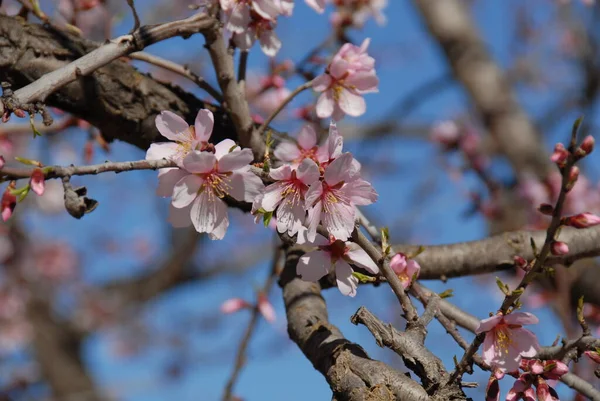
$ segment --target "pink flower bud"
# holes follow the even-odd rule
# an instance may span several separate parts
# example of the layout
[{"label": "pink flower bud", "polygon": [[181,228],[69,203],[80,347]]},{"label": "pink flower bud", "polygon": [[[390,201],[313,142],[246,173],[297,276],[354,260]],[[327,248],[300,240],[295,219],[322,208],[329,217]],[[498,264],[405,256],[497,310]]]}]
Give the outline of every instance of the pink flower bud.
[{"label": "pink flower bud", "polygon": [[485,400],[488,401],[498,401],[500,396],[500,392],[498,379],[492,374],[489,379],[488,382],[486,389],[486,393]]},{"label": "pink flower bud", "polygon": [[542,203],[538,208],[538,211],[543,214],[546,215],[552,215],[554,211],[554,207],[551,205],[546,203]]},{"label": "pink flower bud", "polygon": [[550,158],[550,160],[560,166],[563,166],[568,158],[569,154],[569,153],[562,143],[557,143],[555,146],[554,151]]},{"label": "pink flower bud", "polygon": [[569,369],[567,365],[561,361],[557,360],[550,360],[544,362],[545,367],[544,368],[545,372],[543,376],[548,379],[553,380],[557,380],[569,371]]},{"label": "pink flower bud", "polygon": [[13,112],[16,116],[20,118],[24,118],[26,115],[25,111],[21,109],[15,109]]},{"label": "pink flower bud", "polygon": [[559,256],[568,254],[569,250],[568,246],[566,243],[559,241],[554,241],[551,246],[551,254]]},{"label": "pink flower bud", "polygon": [[0,155],[0,169],[2,169],[3,168],[5,164],[5,160],[3,156]]},{"label": "pink flower bud", "polygon": [[250,308],[252,307],[248,302],[240,298],[232,298],[225,301],[220,307],[220,311],[225,314],[229,314],[237,312],[243,309]]},{"label": "pink flower bud", "polygon": [[15,207],[16,207],[17,200],[16,196],[11,193],[11,190],[16,187],[16,184],[13,180],[7,187],[5,191],[2,196],[0,204],[1,213],[3,221],[7,221],[11,217]]},{"label": "pink flower bud", "polygon": [[33,170],[30,180],[30,186],[34,193],[35,193],[39,196],[43,195],[45,188],[45,175],[41,168],[37,168]]},{"label": "pink flower bud", "polygon": [[534,374],[539,374],[543,373],[544,369],[544,367],[543,363],[539,360],[530,360],[528,364],[529,371]]},{"label": "pink flower bud", "polygon": [[411,259],[407,259],[405,255],[401,253],[397,253],[397,254],[393,256],[390,262],[390,266],[395,273],[401,281],[404,288],[408,288],[412,281],[413,277],[418,276],[420,269],[420,265],[416,261]]},{"label": "pink flower bud", "polygon": [[590,135],[588,135],[583,141],[580,146],[580,148],[586,155],[591,153],[594,149],[595,141],[594,137]]},{"label": "pink flower bud", "polygon": [[580,170],[577,166],[573,166],[570,171],[566,187],[566,191],[568,192],[573,188],[577,181],[579,177]]},{"label": "pink flower bud", "polygon": [[590,358],[593,361],[598,364],[600,364],[600,355],[598,352],[592,351],[585,351],[584,354]]},{"label": "pink flower bud", "polygon": [[258,297],[258,308],[260,312],[267,321],[271,323],[276,320],[276,315],[273,307],[266,296],[261,293]]},{"label": "pink flower bud", "polygon": [[524,270],[528,270],[527,269],[528,262],[522,257],[517,255],[515,256],[514,257],[514,262],[516,267]]},{"label": "pink flower bud", "polygon": [[571,216],[564,219],[564,225],[571,226],[577,228],[586,228],[594,226],[600,224],[600,216],[595,215],[591,213],[582,213],[577,215]]},{"label": "pink flower bud", "polygon": [[431,131],[430,138],[432,141],[443,145],[447,148],[453,148],[457,146],[460,138],[460,129],[457,124],[453,121],[449,120],[440,122],[434,125]]}]

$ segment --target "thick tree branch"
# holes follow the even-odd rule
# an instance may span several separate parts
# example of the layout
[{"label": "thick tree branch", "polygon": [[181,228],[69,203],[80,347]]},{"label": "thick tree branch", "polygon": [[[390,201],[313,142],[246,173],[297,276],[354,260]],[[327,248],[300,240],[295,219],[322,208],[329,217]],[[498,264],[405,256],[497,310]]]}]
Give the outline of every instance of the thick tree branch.
[{"label": "thick tree branch", "polygon": [[320,293],[320,288],[318,284],[307,282],[296,277],[296,266],[300,252],[288,252],[285,268],[280,280],[287,314],[289,336],[300,348],[316,369],[325,376],[333,392],[333,398],[337,400],[405,400],[425,400],[429,399],[424,389],[418,384],[400,372],[393,369],[381,362],[370,359],[361,347],[345,339],[339,329],[329,322],[326,304]]}]

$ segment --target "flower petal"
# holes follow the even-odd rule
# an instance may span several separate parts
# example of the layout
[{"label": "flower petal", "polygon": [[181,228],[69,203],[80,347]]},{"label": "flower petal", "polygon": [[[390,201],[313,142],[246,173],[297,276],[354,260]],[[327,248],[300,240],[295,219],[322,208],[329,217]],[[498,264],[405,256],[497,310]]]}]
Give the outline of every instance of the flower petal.
[{"label": "flower petal", "polygon": [[501,315],[494,315],[494,316],[481,320],[475,332],[477,334],[490,331],[500,323],[502,322],[503,316]]},{"label": "flower petal", "polygon": [[228,194],[238,201],[242,201],[252,203],[256,197],[262,193],[264,189],[264,185],[261,179],[254,174],[248,171],[242,171],[238,170],[229,177],[230,181],[229,183],[230,187]]},{"label": "flower petal", "polygon": [[145,160],[161,160],[159,159],[175,160],[178,152],[179,144],[172,142],[165,142],[161,143],[152,143],[147,151]]},{"label": "flower petal", "polygon": [[342,88],[339,94],[338,104],[341,110],[346,114],[354,117],[358,117],[366,112],[366,102],[362,96],[352,91],[345,88]]},{"label": "flower petal", "polygon": [[314,79],[312,84],[313,90],[317,91],[318,92],[322,92],[326,90],[330,87],[332,80],[331,76],[328,74],[321,74]]},{"label": "flower petal", "polygon": [[357,179],[346,184],[342,189],[346,197],[348,197],[354,205],[368,205],[373,203],[377,201],[378,195],[370,183],[366,181],[361,179]]},{"label": "flower petal", "polygon": [[284,180],[288,180],[291,178],[292,170],[290,166],[288,165],[284,165],[280,167],[273,169],[270,170],[269,175],[272,179],[279,181]]},{"label": "flower petal", "polygon": [[329,159],[335,159],[342,154],[343,142],[343,137],[340,135],[335,122],[331,120],[330,124],[327,143],[327,147],[329,155]]},{"label": "flower petal", "polygon": [[300,147],[306,150],[311,149],[317,144],[317,135],[315,130],[312,124],[305,124],[301,129],[298,135],[298,143]]},{"label": "flower petal", "polygon": [[243,33],[248,27],[250,20],[250,8],[246,4],[242,3],[238,3],[232,9],[227,22],[226,27],[228,30],[237,34]]},{"label": "flower petal", "polygon": [[215,235],[217,239],[225,234],[222,228],[215,233],[215,228],[220,227],[224,220],[227,219],[227,205],[220,199],[207,191],[203,191],[198,196],[192,205],[190,212],[192,223],[197,231],[200,233],[204,232]]},{"label": "flower petal", "polygon": [[260,45],[261,49],[266,56],[271,57],[276,56],[282,45],[281,41],[273,30],[265,30],[260,33],[259,40]]},{"label": "flower petal", "polygon": [[310,186],[305,195],[305,208],[307,209],[313,206],[321,196],[323,192],[323,185],[320,181],[316,181]]},{"label": "flower petal", "polygon": [[356,295],[356,291],[358,284],[358,279],[352,275],[353,271],[349,264],[339,259],[335,266],[336,280],[338,288],[342,294],[348,296],[353,297]]},{"label": "flower petal", "polygon": [[496,361],[495,337],[494,332],[487,332],[483,344],[483,360],[488,364],[492,366],[492,367],[497,366]]},{"label": "flower petal", "polygon": [[200,176],[189,174],[178,181],[173,190],[172,199],[172,205],[177,208],[183,208],[191,204],[197,197],[200,189],[204,181]]},{"label": "flower petal", "polygon": [[319,180],[320,176],[319,168],[315,162],[311,159],[304,159],[298,167],[296,171],[298,180],[300,180],[304,185],[310,186],[314,183]]},{"label": "flower petal", "polygon": [[282,233],[286,232],[291,236],[295,235],[302,225],[302,223],[305,219],[306,212],[301,201],[297,197],[292,199],[287,198],[280,204],[276,214],[277,220],[277,224],[276,222],[278,232]]},{"label": "flower petal", "polygon": [[355,217],[354,207],[343,202],[339,202],[333,203],[328,203],[322,208],[328,212],[324,213],[321,213],[321,218],[323,226],[327,229],[327,231],[337,239],[344,241],[350,237],[355,225],[354,217]]},{"label": "flower petal", "polygon": [[349,86],[355,87],[356,92],[360,94],[369,93],[373,93],[378,92],[377,87],[379,83],[379,80],[374,71],[368,72],[364,71],[360,71],[350,75],[345,81],[345,84]]},{"label": "flower petal", "polygon": [[239,148],[233,140],[229,139],[224,139],[224,140],[215,145],[215,157],[219,160],[225,155],[230,153],[230,149],[232,153],[234,150],[235,152]]},{"label": "flower petal", "polygon": [[253,160],[253,156],[252,152],[249,148],[245,148],[240,151],[235,151],[224,155],[219,159],[218,164],[218,172],[229,172],[237,170],[249,165]]},{"label": "flower petal", "polygon": [[208,142],[211,136],[213,130],[214,122],[214,117],[212,112],[206,109],[202,109],[198,111],[196,118],[194,127],[196,139],[202,142]]},{"label": "flower petal", "polygon": [[181,141],[185,139],[185,132],[189,127],[189,126],[184,119],[176,114],[169,111],[163,111],[155,118],[155,123],[158,130],[163,136],[173,141]]},{"label": "flower petal", "polygon": [[190,174],[186,171],[178,168],[168,168],[166,169],[160,169],[158,175],[158,185],[156,193],[158,196],[165,197],[172,197],[175,185],[185,176]]},{"label": "flower petal", "polygon": [[528,312],[514,312],[505,316],[504,319],[507,324],[520,325],[526,325],[535,324],[539,323],[539,319],[534,315]]},{"label": "flower petal", "polygon": [[307,228],[306,237],[308,241],[313,242],[316,240],[316,234],[317,228],[321,218],[322,206],[322,202],[318,201],[312,208],[308,209],[306,224]]},{"label": "flower petal", "polygon": [[345,256],[349,259],[348,261],[354,264],[359,267],[363,268],[374,274],[379,274],[379,268],[377,265],[360,246],[354,243],[346,243],[348,250]]},{"label": "flower petal", "polygon": [[332,263],[330,255],[328,253],[317,250],[306,253],[299,260],[296,269],[297,274],[304,280],[307,281],[315,282],[327,274],[330,270]]},{"label": "flower petal", "polygon": [[531,358],[535,356],[540,347],[536,335],[532,332],[523,328],[517,328],[511,330],[511,346],[515,348],[515,352],[522,357]]},{"label": "flower petal", "polygon": [[211,172],[213,170],[217,160],[215,156],[209,152],[191,151],[183,160],[183,168],[189,172],[199,174]]},{"label": "flower petal", "polygon": [[289,184],[284,182],[278,182],[268,185],[265,189],[261,205],[265,211],[274,211],[278,205],[279,205],[283,198],[282,194]]},{"label": "flower petal", "polygon": [[290,162],[300,157],[300,152],[297,145],[289,141],[283,141],[274,149],[274,156],[278,159],[285,162]]},{"label": "flower petal", "polygon": [[333,92],[330,88],[320,95],[317,101],[315,108],[316,113],[319,118],[329,118],[332,114],[334,110],[334,105],[335,103],[333,97]]},{"label": "flower petal", "polygon": [[351,153],[345,153],[339,157],[332,162],[325,170],[324,177],[325,182],[330,186],[333,186],[341,182],[349,181],[356,175],[356,171],[354,170],[353,157]]}]

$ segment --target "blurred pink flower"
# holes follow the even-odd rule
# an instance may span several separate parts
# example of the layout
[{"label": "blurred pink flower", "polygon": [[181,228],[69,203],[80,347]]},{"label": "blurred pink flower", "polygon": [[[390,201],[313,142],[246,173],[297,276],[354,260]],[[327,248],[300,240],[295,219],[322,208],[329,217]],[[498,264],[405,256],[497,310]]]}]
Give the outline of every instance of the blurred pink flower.
[{"label": "blurred pink flower", "polygon": [[557,256],[563,255],[567,255],[569,252],[569,248],[567,244],[563,242],[559,241],[553,241],[551,245],[551,253],[554,255],[559,255]]},{"label": "blurred pink flower", "polygon": [[319,163],[319,147],[317,144],[317,135],[312,124],[304,124],[299,133],[297,142],[284,140],[274,149],[274,156],[281,161],[290,163],[294,166],[298,166],[304,159],[309,159]]},{"label": "blurred pink flower", "polygon": [[405,289],[410,286],[414,277],[418,276],[420,270],[420,266],[415,260],[411,259],[407,259],[405,255],[401,253],[397,253],[397,254],[393,256],[390,262],[390,266],[394,272],[398,277],[402,283],[402,284]]},{"label": "blurred pink flower", "polygon": [[535,335],[529,330],[522,328],[522,325],[535,324],[540,321],[532,313],[516,312],[506,315],[498,314],[486,319],[482,320],[476,330],[477,334],[485,332],[486,334],[483,346],[483,358],[486,363],[493,367],[504,371],[513,372],[518,370],[522,357],[534,357],[539,347],[538,341]]},{"label": "blurred pink flower", "polygon": [[267,321],[271,323],[276,320],[276,314],[274,309],[272,305],[266,296],[261,292],[258,296],[258,308],[261,314]]},{"label": "blurred pink flower", "polygon": [[45,185],[45,175],[41,168],[35,168],[32,173],[30,180],[30,186],[33,192],[40,196],[44,195]]},{"label": "blurred pink flower", "polygon": [[225,301],[220,307],[220,311],[225,314],[231,314],[239,311],[243,309],[251,308],[253,306],[246,301],[240,298],[232,298]]}]

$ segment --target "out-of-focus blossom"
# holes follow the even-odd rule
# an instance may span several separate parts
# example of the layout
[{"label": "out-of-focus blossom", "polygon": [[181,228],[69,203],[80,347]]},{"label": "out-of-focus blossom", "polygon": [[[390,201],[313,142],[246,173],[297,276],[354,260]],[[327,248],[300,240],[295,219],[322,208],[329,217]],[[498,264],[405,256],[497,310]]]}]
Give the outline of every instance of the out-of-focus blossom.
[{"label": "out-of-focus blossom", "polygon": [[276,314],[274,309],[272,305],[265,294],[261,293],[258,296],[258,308],[261,314],[267,321],[271,323],[276,320]]},{"label": "out-of-focus blossom", "polygon": [[452,120],[447,120],[436,123],[432,128],[430,134],[430,138],[432,142],[438,143],[442,145],[447,149],[455,148],[458,144],[461,134],[460,129],[456,122]]},{"label": "out-of-focus blossom", "polygon": [[225,301],[220,307],[220,311],[225,314],[231,314],[239,311],[243,309],[251,308],[253,306],[246,301],[240,298],[232,298]]},{"label": "out-of-focus blossom", "polygon": [[276,23],[267,19],[255,18],[248,24],[247,28],[240,33],[234,33],[233,39],[237,47],[244,51],[249,50],[254,44],[257,39],[264,54],[270,57],[274,57],[282,46],[281,40],[278,37],[274,31]]},{"label": "out-of-focus blossom", "polygon": [[103,2],[98,0],[59,0],[57,10],[61,18],[66,22],[79,28],[86,38],[98,41],[109,39],[111,37],[112,21],[111,13]]},{"label": "out-of-focus blossom", "polygon": [[324,73],[313,80],[313,89],[318,92],[322,92],[317,101],[316,108],[317,117],[326,118],[332,117],[336,121],[340,120],[345,114],[356,117],[366,113],[366,104],[362,94],[377,92],[379,82],[374,67],[375,60],[367,54],[367,49],[371,39],[365,39],[360,47],[348,43],[343,46],[334,57]]},{"label": "out-of-focus blossom", "polygon": [[183,168],[189,173],[179,180],[173,189],[172,206],[170,220],[175,226],[184,226],[192,223],[197,231],[208,233],[211,239],[223,239],[229,223],[227,212],[227,206],[222,199],[228,195],[239,201],[253,202],[264,188],[261,180],[249,170],[253,157],[251,150],[247,149],[240,150],[232,140],[227,139],[214,146],[216,153],[193,151],[183,160]]},{"label": "out-of-focus blossom", "polygon": [[594,226],[600,224],[600,216],[590,213],[581,213],[576,215],[568,217],[564,219],[564,225],[571,226],[577,228],[586,228]]},{"label": "out-of-focus blossom", "polygon": [[45,185],[45,175],[41,168],[35,168],[32,173],[30,180],[30,186],[33,192],[40,196],[44,195]]},{"label": "out-of-focus blossom", "polygon": [[64,211],[64,191],[62,183],[58,180],[48,180],[45,184],[45,190],[43,196],[39,197],[35,197],[35,202],[37,207],[44,213],[53,214]]},{"label": "out-of-focus blossom", "polygon": [[67,243],[55,242],[47,242],[37,246],[34,250],[33,261],[32,266],[34,270],[30,273],[40,278],[56,281],[71,279],[77,274],[77,264],[78,260],[77,255],[71,247]]},{"label": "out-of-focus blossom", "polygon": [[197,150],[213,150],[213,146],[208,141],[212,133],[214,122],[213,114],[209,110],[201,109],[197,114],[194,126],[190,126],[179,116],[169,111],[164,111],[155,118],[156,126],[161,135],[174,142],[153,143],[148,150],[146,156],[146,160],[155,160],[166,159],[175,161],[181,168],[183,159],[191,152]]},{"label": "out-of-focus blossom", "polygon": [[560,166],[564,166],[568,158],[569,154],[568,150],[566,149],[562,143],[557,143],[555,146],[554,151],[551,156],[550,160]]},{"label": "out-of-focus blossom", "polygon": [[559,241],[553,241],[551,245],[551,253],[558,256],[567,255],[569,252],[569,248],[567,244],[563,242]]},{"label": "out-of-focus blossom", "polygon": [[14,210],[16,206],[17,200],[16,196],[11,193],[11,189],[12,190],[16,188],[16,184],[13,180],[7,187],[4,192],[0,203],[1,213],[3,221],[7,221],[11,217]]},{"label": "out-of-focus blossom", "polygon": [[486,363],[495,368],[505,371],[512,372],[518,369],[522,357],[534,357],[539,347],[538,340],[532,332],[522,327],[523,325],[536,324],[539,320],[532,313],[514,312],[507,315],[498,314],[486,319],[482,320],[476,330],[476,333],[486,333],[485,339],[483,345],[483,358]]},{"label": "out-of-focus blossom", "polygon": [[284,140],[274,149],[274,156],[281,161],[289,163],[293,166],[297,166],[305,159],[309,159],[319,163],[319,148],[317,144],[317,135],[312,124],[305,124],[299,132],[297,142],[293,142]]},{"label": "out-of-focus blossom", "polygon": [[383,9],[387,6],[388,0],[336,0],[334,4],[338,7],[331,17],[331,22],[334,27],[345,27],[349,26],[361,29],[370,17],[373,17],[376,23],[381,26],[386,24],[387,20],[386,16],[383,13]]},{"label": "out-of-focus blossom", "polygon": [[352,275],[353,271],[350,263],[366,270],[373,274],[378,274],[379,268],[361,247],[356,244],[351,242],[345,242],[331,237],[327,239],[319,234],[317,234],[315,240],[311,244],[319,247],[319,250],[315,250],[307,253],[300,258],[297,265],[297,274],[301,276],[304,280],[315,282],[329,273],[334,271],[338,288],[342,294],[354,297],[358,283],[358,279]]},{"label": "out-of-focus blossom", "polygon": [[420,265],[415,260],[411,259],[407,259],[405,254],[398,253],[393,256],[390,262],[390,266],[394,272],[398,277],[402,283],[402,284],[405,289],[410,286],[414,277],[418,276],[420,269]]}]

